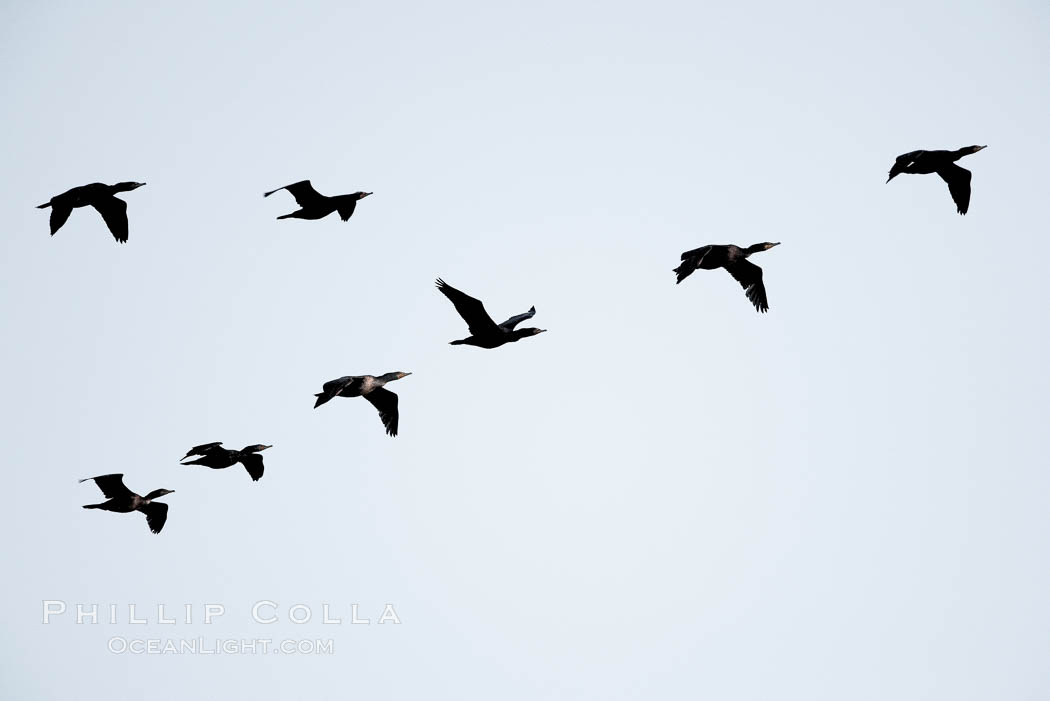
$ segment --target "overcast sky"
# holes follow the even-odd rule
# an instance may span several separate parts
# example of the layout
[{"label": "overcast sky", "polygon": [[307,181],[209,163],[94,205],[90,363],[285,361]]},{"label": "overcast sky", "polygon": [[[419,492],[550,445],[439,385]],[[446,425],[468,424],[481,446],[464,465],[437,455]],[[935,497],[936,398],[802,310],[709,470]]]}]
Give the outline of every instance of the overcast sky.
[{"label": "overcast sky", "polygon": [[[3,442],[8,480],[0,526],[6,535],[0,593],[0,697],[15,699],[111,698],[418,699],[1020,700],[1050,697],[1050,510],[1045,437],[1048,387],[1046,186],[1050,8],[1043,2],[757,3],[141,3],[5,2],[0,13],[0,171]],[[679,252],[706,243],[784,242],[760,256],[771,310],[760,316],[725,271],[701,271],[675,287]],[[534,324],[550,332],[494,351],[447,345],[467,329],[432,281],[438,276],[483,301],[498,321],[536,305]],[[127,194],[131,240],[118,246],[94,210],[78,209],[53,239],[40,203],[78,184],[128,180],[148,183]],[[110,653],[111,639],[197,639],[332,639],[333,654],[139,655]],[[885,176],[898,153],[988,144],[959,164],[974,171],[970,213],[961,218],[937,176]],[[413,372],[391,387],[400,397],[400,436],[389,439],[367,401],[341,398],[312,410],[321,383],[344,374]],[[165,531],[151,535],[142,516],[81,510],[102,496],[79,478],[118,471],[132,490],[174,489]],[[261,193],[307,177],[324,194],[371,191],[349,222],[274,220],[297,207],[288,193]],[[265,477],[177,465],[188,446],[221,440],[231,447],[267,443]],[[42,601],[103,605],[100,624],[76,624],[70,612],[42,624]],[[158,624],[156,606],[193,607],[194,624]],[[278,602],[279,624],[259,625],[249,614],[258,600]],[[310,607],[315,620],[296,626],[286,617],[293,603]],[[203,625],[205,604],[225,605],[225,616]],[[149,624],[128,623],[127,605],[136,603]],[[318,623],[326,602],[343,625]],[[401,625],[376,621],[392,603]],[[371,625],[348,624],[353,603]]]}]

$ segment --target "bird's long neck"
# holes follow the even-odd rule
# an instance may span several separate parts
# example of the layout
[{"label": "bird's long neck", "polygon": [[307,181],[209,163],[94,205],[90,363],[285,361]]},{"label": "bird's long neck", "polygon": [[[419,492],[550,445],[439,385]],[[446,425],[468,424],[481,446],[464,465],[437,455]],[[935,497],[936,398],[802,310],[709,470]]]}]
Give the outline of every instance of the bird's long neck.
[{"label": "bird's long neck", "polygon": [[149,501],[153,499],[164,495],[164,489],[159,489],[153,491],[142,497],[145,501]]},{"label": "bird's long neck", "polygon": [[116,193],[134,190],[138,187],[138,183],[132,182],[120,182],[108,187],[111,194],[116,194]]},{"label": "bird's long neck", "polygon": [[755,244],[750,246],[743,250],[743,257],[747,257],[754,253],[760,252],[766,250],[764,244]]},{"label": "bird's long neck", "polygon": [[963,157],[977,152],[979,149],[972,146],[968,146],[950,152],[950,157],[952,162],[956,161]]}]

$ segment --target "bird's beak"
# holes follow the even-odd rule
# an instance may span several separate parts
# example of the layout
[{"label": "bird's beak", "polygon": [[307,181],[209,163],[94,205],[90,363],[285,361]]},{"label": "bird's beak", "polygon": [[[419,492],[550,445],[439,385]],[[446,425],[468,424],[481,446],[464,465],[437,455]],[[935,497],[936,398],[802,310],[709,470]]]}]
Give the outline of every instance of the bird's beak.
[{"label": "bird's beak", "polygon": [[780,245],[781,242],[776,242],[771,244],[770,248]]},{"label": "bird's beak", "polygon": [[367,193],[363,193],[361,196],[362,199],[373,194],[372,192],[365,192]]},{"label": "bird's beak", "polygon": [[982,150],[988,147],[985,145],[983,146],[978,147],[978,150]]},{"label": "bird's beak", "polygon": [[265,445],[260,448],[260,452],[262,450],[268,449],[274,447],[271,445]]},{"label": "bird's beak", "polygon": [[406,373],[401,373],[401,378],[406,377],[412,374],[411,372],[404,372]]}]

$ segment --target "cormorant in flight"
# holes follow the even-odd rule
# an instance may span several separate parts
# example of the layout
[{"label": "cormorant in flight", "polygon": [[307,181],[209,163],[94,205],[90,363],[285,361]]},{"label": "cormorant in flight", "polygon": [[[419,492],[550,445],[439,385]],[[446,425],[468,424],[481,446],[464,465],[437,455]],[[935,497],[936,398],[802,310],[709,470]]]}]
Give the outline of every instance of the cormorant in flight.
[{"label": "cormorant in flight", "polygon": [[753,245],[745,249],[734,245],[707,245],[682,253],[681,257],[682,263],[674,270],[677,274],[676,285],[697,269],[709,269],[724,268],[742,285],[748,298],[759,312],[765,313],[769,308],[764,287],[761,268],[746,259],[754,253],[768,250],[780,244],[766,242]]},{"label": "cormorant in flight", "polygon": [[247,446],[239,451],[221,448],[222,442],[214,442],[193,447],[182,460],[194,456],[202,456],[197,459],[187,462],[181,462],[182,465],[201,465],[214,469],[222,469],[230,467],[239,462],[246,468],[253,481],[257,481],[263,476],[264,468],[262,456],[256,454],[273,446],[258,444]]},{"label": "cormorant in flight", "polygon": [[398,429],[398,395],[384,388],[385,384],[406,377],[412,373],[402,372],[391,372],[378,377],[370,375],[356,376],[346,376],[324,383],[320,393],[315,394],[316,400],[314,409],[338,396],[351,397],[362,396],[378,410],[382,422],[390,436],[396,436]]},{"label": "cormorant in flight", "polygon": [[948,185],[951,196],[961,216],[967,214],[971,192],[971,172],[954,163],[963,157],[977,152],[987,147],[974,145],[953,151],[941,150],[928,151],[918,150],[898,156],[889,173],[888,182],[901,173],[916,174],[937,173]]},{"label": "cormorant in flight", "polygon": [[517,341],[522,338],[535,335],[547,330],[531,327],[515,329],[519,323],[534,316],[536,312],[534,305],[526,312],[513,316],[500,324],[496,324],[486,311],[482,302],[452,287],[439,278],[436,282],[437,287],[454,305],[458,313],[467,323],[471,336],[450,342],[451,345],[470,345],[483,348],[493,349],[508,343]]},{"label": "cormorant in flight", "polygon": [[133,511],[139,511],[145,514],[149,528],[154,533],[159,533],[167,520],[168,505],[154,500],[175,491],[162,488],[155,490],[143,497],[130,491],[122,482],[123,474],[109,474],[80,480],[81,483],[92,479],[108,499],[105,503],[84,505],[84,509],[98,509],[120,513],[129,513]]},{"label": "cormorant in flight", "polygon": [[296,218],[312,220],[320,219],[332,213],[337,211],[343,221],[347,221],[354,212],[358,200],[374,193],[368,192],[356,192],[351,194],[328,197],[320,194],[312,186],[309,180],[305,180],[264,193],[264,198],[282,189],[291,193],[301,209],[297,211],[276,217],[277,219]]},{"label": "cormorant in flight", "polygon": [[115,196],[116,193],[134,190],[146,183],[122,182],[112,185],[94,183],[73,188],[59,195],[52,197],[50,201],[36,207],[41,209],[52,208],[50,219],[50,228],[52,236],[62,227],[69,217],[73,209],[90,205],[100,213],[108,228],[118,242],[125,243],[128,239],[127,203]]}]

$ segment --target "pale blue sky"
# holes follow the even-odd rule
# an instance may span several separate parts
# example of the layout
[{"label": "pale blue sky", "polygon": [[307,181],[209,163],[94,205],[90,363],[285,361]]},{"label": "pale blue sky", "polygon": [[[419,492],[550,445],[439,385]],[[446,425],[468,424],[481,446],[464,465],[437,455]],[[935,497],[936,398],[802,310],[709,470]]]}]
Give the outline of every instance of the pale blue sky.
[{"label": "pale blue sky", "polygon": [[[0,591],[0,697],[21,699],[108,698],[124,693],[179,700],[195,697],[412,699],[1032,700],[1050,697],[1050,522],[1045,447],[1047,405],[1046,178],[1050,9],[1043,3],[475,3],[7,3],[0,12],[1,208],[0,304],[6,381],[0,404],[9,483],[0,525],[8,535]],[[125,656],[105,651],[110,637],[334,638],[333,656]],[[223,603],[229,613],[213,626],[40,624],[41,600],[144,606]],[[762,256],[771,311],[759,316],[725,272],[701,272],[675,287],[678,253],[701,244],[783,241]],[[436,276],[480,298],[500,320],[534,305],[543,335],[492,352],[446,345],[466,329],[432,283]],[[130,243],[117,246],[94,211],[78,209],[54,239],[37,204],[77,184],[125,180],[149,183],[129,194]],[[974,172],[970,214],[961,218],[936,176],[904,176],[883,184],[895,156],[908,150],[989,144],[962,164]],[[389,439],[366,401],[336,400],[314,412],[312,393],[334,376],[413,371],[394,387],[401,399],[401,436]],[[164,533],[150,535],[141,516],[82,511],[98,492],[77,478],[122,471],[131,489],[175,488]],[[253,625],[249,608],[260,599],[372,613],[393,602],[401,626]],[[294,208],[290,196],[261,193],[305,177],[326,193],[374,191],[349,221],[274,221]],[[264,480],[176,464],[189,445],[271,443]]]}]

